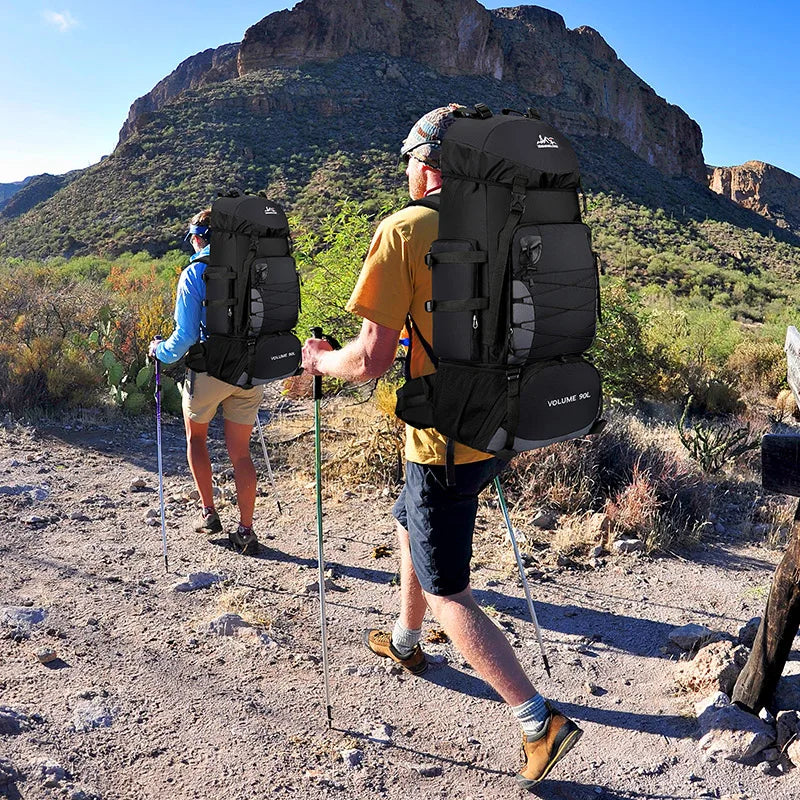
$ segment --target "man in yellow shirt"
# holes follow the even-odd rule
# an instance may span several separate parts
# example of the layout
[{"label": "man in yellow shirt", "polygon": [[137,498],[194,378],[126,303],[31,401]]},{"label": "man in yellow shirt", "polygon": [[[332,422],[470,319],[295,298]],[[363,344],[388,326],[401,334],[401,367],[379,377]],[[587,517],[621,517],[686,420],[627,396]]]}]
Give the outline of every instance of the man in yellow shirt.
[{"label": "man in yellow shirt", "polygon": [[[365,630],[365,644],[374,654],[394,660],[416,676],[423,673],[428,665],[418,642],[427,606],[464,657],[512,708],[523,727],[523,746],[526,763],[516,779],[528,790],[549,774],[555,763],[575,744],[582,732],[573,722],[553,708],[532,686],[503,633],[487,617],[474,600],[469,581],[472,541],[479,494],[506,465],[499,459],[455,443],[455,485],[448,485],[446,478],[446,439],[434,429],[420,430],[406,426],[406,483],[392,511],[397,523],[400,558],[401,594],[400,614],[393,631]],[[410,313],[414,326],[410,366],[412,378],[433,372],[434,367],[418,339],[417,329],[427,342],[432,342],[432,319],[424,304],[431,298],[431,274],[423,260],[438,232],[438,212],[420,205],[411,205],[380,222],[347,308],[364,319],[359,336],[336,352],[324,340],[308,339],[303,350],[303,366],[307,372],[358,381],[381,376],[394,362],[401,332]],[[401,151],[406,161],[410,198],[415,201],[438,193],[441,187],[440,154],[442,136],[455,118],[453,105],[432,110],[417,122],[405,140]]]}]

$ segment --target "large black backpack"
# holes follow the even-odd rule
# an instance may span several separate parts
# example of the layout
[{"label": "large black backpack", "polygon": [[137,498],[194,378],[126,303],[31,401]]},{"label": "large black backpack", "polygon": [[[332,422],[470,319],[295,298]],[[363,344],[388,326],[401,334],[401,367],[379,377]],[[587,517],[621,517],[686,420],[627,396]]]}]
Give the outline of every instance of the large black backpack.
[{"label": "large black backpack", "polygon": [[425,308],[433,314],[433,342],[426,342],[409,316],[411,347],[419,341],[438,368],[435,374],[407,381],[398,392],[397,415],[414,427],[433,427],[450,439],[507,459],[520,452],[595,432],[601,428],[602,394],[599,373],[581,354],[592,345],[600,312],[598,271],[588,227],[582,224],[579,202],[580,176],[576,154],[567,140],[530,110],[524,115],[507,111],[496,117],[481,103],[472,111],[462,110],[443,136],[441,159],[443,182],[437,204],[436,194],[417,203],[439,209],[439,236],[425,259],[432,272],[432,297]]},{"label": "large black backpack", "polygon": [[280,206],[262,197],[233,192],[213,202],[210,219],[210,251],[203,276],[206,286],[206,339],[190,348],[186,361],[188,367],[234,385],[249,387],[288,377],[296,373],[301,361],[301,344],[292,331],[297,322],[300,304],[299,280],[293,257],[287,219]]}]

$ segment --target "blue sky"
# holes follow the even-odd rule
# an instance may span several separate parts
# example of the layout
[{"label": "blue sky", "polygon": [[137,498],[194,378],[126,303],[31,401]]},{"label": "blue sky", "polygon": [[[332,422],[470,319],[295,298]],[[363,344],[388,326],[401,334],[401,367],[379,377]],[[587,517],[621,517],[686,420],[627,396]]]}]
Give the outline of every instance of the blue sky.
[{"label": "blue sky", "polygon": [[[57,173],[87,166],[112,150],[132,100],[148,91],[185,58],[204,49],[239,40],[247,27],[286,3],[248,0],[194,0],[187,2],[140,0],[130,5],[101,0],[0,0],[0,29],[4,33],[0,56],[0,183],[47,171]],[[800,176],[800,147],[796,130],[800,120],[798,62],[800,5],[793,2],[729,0],[673,0],[667,3],[632,0],[544,0],[540,4],[562,14],[570,28],[588,24],[599,31],[623,60],[669,102],[679,105],[703,127],[705,161],[719,166],[760,158]],[[515,4],[488,2],[490,8]]]}]

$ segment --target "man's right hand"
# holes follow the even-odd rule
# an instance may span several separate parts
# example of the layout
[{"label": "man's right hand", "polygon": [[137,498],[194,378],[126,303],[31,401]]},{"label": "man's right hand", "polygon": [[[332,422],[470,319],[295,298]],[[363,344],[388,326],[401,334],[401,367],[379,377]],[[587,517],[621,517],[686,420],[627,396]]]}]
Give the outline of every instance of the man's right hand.
[{"label": "man's right hand", "polygon": [[303,359],[302,364],[304,371],[312,375],[322,375],[327,374],[320,367],[319,362],[321,354],[326,352],[330,352],[334,349],[326,340],[320,339],[308,338],[305,343],[302,350],[302,355]]}]

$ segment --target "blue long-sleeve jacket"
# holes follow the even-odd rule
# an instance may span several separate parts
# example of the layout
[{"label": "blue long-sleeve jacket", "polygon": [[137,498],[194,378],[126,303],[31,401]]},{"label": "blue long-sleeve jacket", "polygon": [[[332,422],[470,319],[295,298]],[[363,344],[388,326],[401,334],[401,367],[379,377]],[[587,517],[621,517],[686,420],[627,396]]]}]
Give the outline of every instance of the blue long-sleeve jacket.
[{"label": "blue long-sleeve jacket", "polygon": [[155,349],[155,357],[164,364],[171,364],[183,357],[192,345],[205,339],[206,309],[203,303],[206,296],[206,287],[203,277],[206,264],[198,259],[209,255],[210,247],[206,247],[193,255],[188,266],[181,273],[178,284],[174,314],[175,327],[169,338],[159,343]]}]

